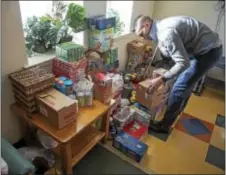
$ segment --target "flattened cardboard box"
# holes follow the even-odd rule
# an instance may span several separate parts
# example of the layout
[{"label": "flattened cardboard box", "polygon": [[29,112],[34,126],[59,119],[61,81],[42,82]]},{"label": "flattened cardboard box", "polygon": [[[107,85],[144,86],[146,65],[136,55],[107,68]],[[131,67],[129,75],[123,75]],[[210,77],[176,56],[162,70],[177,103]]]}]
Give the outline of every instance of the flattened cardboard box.
[{"label": "flattened cardboard box", "polygon": [[78,112],[77,109],[77,101],[71,99],[53,88],[50,89],[36,96],[39,110],[41,114],[45,116],[53,126],[57,129],[61,129],[65,127],[76,120],[76,116]]}]

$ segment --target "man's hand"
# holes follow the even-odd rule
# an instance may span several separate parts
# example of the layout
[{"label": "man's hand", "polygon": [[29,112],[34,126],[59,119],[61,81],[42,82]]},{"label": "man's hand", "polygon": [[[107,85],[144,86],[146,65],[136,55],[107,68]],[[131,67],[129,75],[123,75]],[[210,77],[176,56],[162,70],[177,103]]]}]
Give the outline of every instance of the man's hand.
[{"label": "man's hand", "polygon": [[152,93],[162,84],[164,84],[164,82],[162,78],[163,77],[158,77],[156,78],[151,80],[151,84],[148,90],[148,93]]}]

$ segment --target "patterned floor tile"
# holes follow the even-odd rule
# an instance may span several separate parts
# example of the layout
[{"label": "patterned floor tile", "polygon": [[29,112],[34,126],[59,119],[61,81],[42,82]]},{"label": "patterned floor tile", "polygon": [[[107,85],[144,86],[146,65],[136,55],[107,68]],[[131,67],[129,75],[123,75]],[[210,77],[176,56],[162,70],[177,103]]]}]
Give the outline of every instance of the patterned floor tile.
[{"label": "patterned floor tile", "polygon": [[190,135],[207,143],[209,143],[211,139],[211,134],[213,131],[214,125],[208,122],[204,121],[200,119],[198,119],[188,114],[184,113],[182,113],[180,117],[180,118],[175,126],[175,128]]},{"label": "patterned floor tile", "polygon": [[206,173],[204,167],[203,169],[201,164],[198,168],[197,163],[204,162],[207,150],[208,150],[208,144],[199,140],[198,140],[191,136],[187,134],[177,130],[173,130],[167,141],[168,142],[162,142],[165,144],[158,147],[156,147],[152,154],[150,165],[151,169],[160,174],[184,174],[197,173],[201,170],[198,169],[200,169],[204,171],[201,173]]},{"label": "patterned floor tile", "polygon": [[190,135],[195,135],[206,134],[210,134],[210,132],[206,126],[199,120],[194,118],[195,119],[185,119],[181,120],[181,122],[187,131]]},{"label": "patterned floor tile", "polygon": [[210,145],[208,149],[207,155],[206,158],[206,162],[208,162],[208,163],[217,167],[223,170],[225,170],[225,151],[222,150],[215,147],[211,145]]},{"label": "patterned floor tile", "polygon": [[206,92],[201,95],[203,96],[198,96],[192,95],[186,108],[184,112],[192,115],[200,119],[208,122],[214,124],[216,120],[216,114],[224,114],[225,112],[224,110],[225,106],[224,99],[223,101],[220,97],[212,95],[210,96]]},{"label": "patterned floor tile", "polygon": [[225,129],[221,127],[219,127],[215,125],[211,138],[211,142],[210,140],[211,145],[212,145],[220,149],[225,150]]},{"label": "patterned floor tile", "polygon": [[226,128],[225,127],[225,116],[223,116],[219,114],[218,113],[215,124],[220,127]]}]

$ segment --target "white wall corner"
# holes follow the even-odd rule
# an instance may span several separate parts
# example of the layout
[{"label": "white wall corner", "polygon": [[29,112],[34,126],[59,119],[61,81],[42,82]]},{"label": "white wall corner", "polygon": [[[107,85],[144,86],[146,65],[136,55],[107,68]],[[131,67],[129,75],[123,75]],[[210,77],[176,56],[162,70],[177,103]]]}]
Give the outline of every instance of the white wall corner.
[{"label": "white wall corner", "polygon": [[2,15],[1,31],[2,61],[2,72],[1,70],[2,75],[1,84],[2,91],[1,96],[2,101],[1,106],[1,130],[2,136],[12,143],[14,143],[21,138],[21,133],[19,124],[16,116],[13,115],[10,109],[10,105],[14,102],[11,85],[8,76],[10,73],[22,68],[23,66],[27,64],[27,58],[25,48],[25,44],[23,32],[20,12],[19,1],[2,1],[1,5],[2,7],[1,15]]}]

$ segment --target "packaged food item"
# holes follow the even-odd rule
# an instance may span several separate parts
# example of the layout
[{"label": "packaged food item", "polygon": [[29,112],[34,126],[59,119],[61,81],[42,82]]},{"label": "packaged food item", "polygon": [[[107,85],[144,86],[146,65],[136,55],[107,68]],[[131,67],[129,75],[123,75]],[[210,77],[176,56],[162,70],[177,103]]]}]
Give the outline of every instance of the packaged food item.
[{"label": "packaged food item", "polygon": [[120,94],[123,90],[124,83],[123,76],[119,74],[109,73],[106,75],[107,77],[112,79],[112,93],[115,94],[116,94],[120,92]]},{"label": "packaged food item", "polygon": [[69,62],[77,61],[78,60],[84,56],[84,47],[81,45],[76,44],[72,42],[64,42],[66,43],[58,44],[56,47],[56,53],[57,57],[59,57]]},{"label": "packaged food item", "polygon": [[83,92],[81,92],[77,93],[77,95],[78,103],[79,107],[84,107],[85,105],[85,97]]},{"label": "packaged food item", "polygon": [[106,15],[96,15],[98,16],[94,16],[87,19],[88,23],[88,28],[92,30],[98,29],[99,30],[103,30],[108,28],[115,27],[116,23],[116,18],[114,17],[106,17]]},{"label": "packaged food item", "polygon": [[86,92],[85,95],[85,106],[92,106],[93,102],[93,96],[92,92]]},{"label": "packaged food item", "polygon": [[85,58],[83,58],[77,61],[73,62],[68,62],[59,58],[54,58],[52,61],[52,71],[55,76],[64,76],[70,79],[75,83],[76,83],[80,80],[85,78],[86,76],[86,72],[85,72],[87,65],[87,59]]},{"label": "packaged food item", "polygon": [[49,122],[55,129],[61,129],[73,122],[76,122],[77,116],[77,111],[76,101],[71,99],[60,92],[53,88],[52,88],[38,94],[37,95],[36,97],[39,110],[39,111]]},{"label": "packaged food item", "polygon": [[118,149],[129,157],[138,162],[140,162],[143,157],[146,153],[148,149],[148,146],[139,140],[128,134],[124,132],[120,132],[115,138],[113,141],[113,148],[114,146],[117,150]]},{"label": "packaged food item", "polygon": [[73,94],[73,82],[70,80],[66,80],[64,83],[66,90],[66,95],[70,95]]},{"label": "packaged food item", "polygon": [[150,59],[152,55],[152,44],[150,41],[144,40],[133,40],[127,44],[127,51],[128,55],[127,70],[129,72],[136,72],[136,69],[139,68],[140,65],[144,64],[148,65]]},{"label": "packaged food item", "polygon": [[89,43],[89,48],[96,50],[100,52],[105,52],[111,49],[113,43],[114,29],[115,28],[107,28],[109,29],[99,30],[90,30],[88,31]]},{"label": "packaged food item", "polygon": [[119,112],[114,115],[113,114],[113,118],[118,129],[118,130],[122,130],[124,126],[133,120],[134,111],[132,110],[131,109],[129,106],[126,106],[119,111],[121,112]]},{"label": "packaged food item", "polygon": [[68,96],[73,94],[73,81],[67,78],[68,77],[61,76],[57,78],[56,77],[54,87],[59,91],[63,93]]},{"label": "packaged food item", "polygon": [[140,121],[141,123],[148,127],[150,123],[150,121],[155,117],[152,117],[152,115],[150,111],[148,112],[144,110],[140,109],[139,108],[135,106],[135,104],[131,106],[130,107],[135,111],[133,116],[134,120]]},{"label": "packaged food item", "polygon": [[123,131],[127,133],[137,139],[142,139],[148,132],[148,126],[143,124],[143,123],[137,120],[133,120],[133,121],[129,123],[125,126],[124,127]]},{"label": "packaged food item", "polygon": [[112,79],[108,77],[104,74],[100,73],[96,73],[95,75],[94,84],[94,98],[99,101],[105,104],[109,104],[110,103],[113,96],[112,91]]}]

